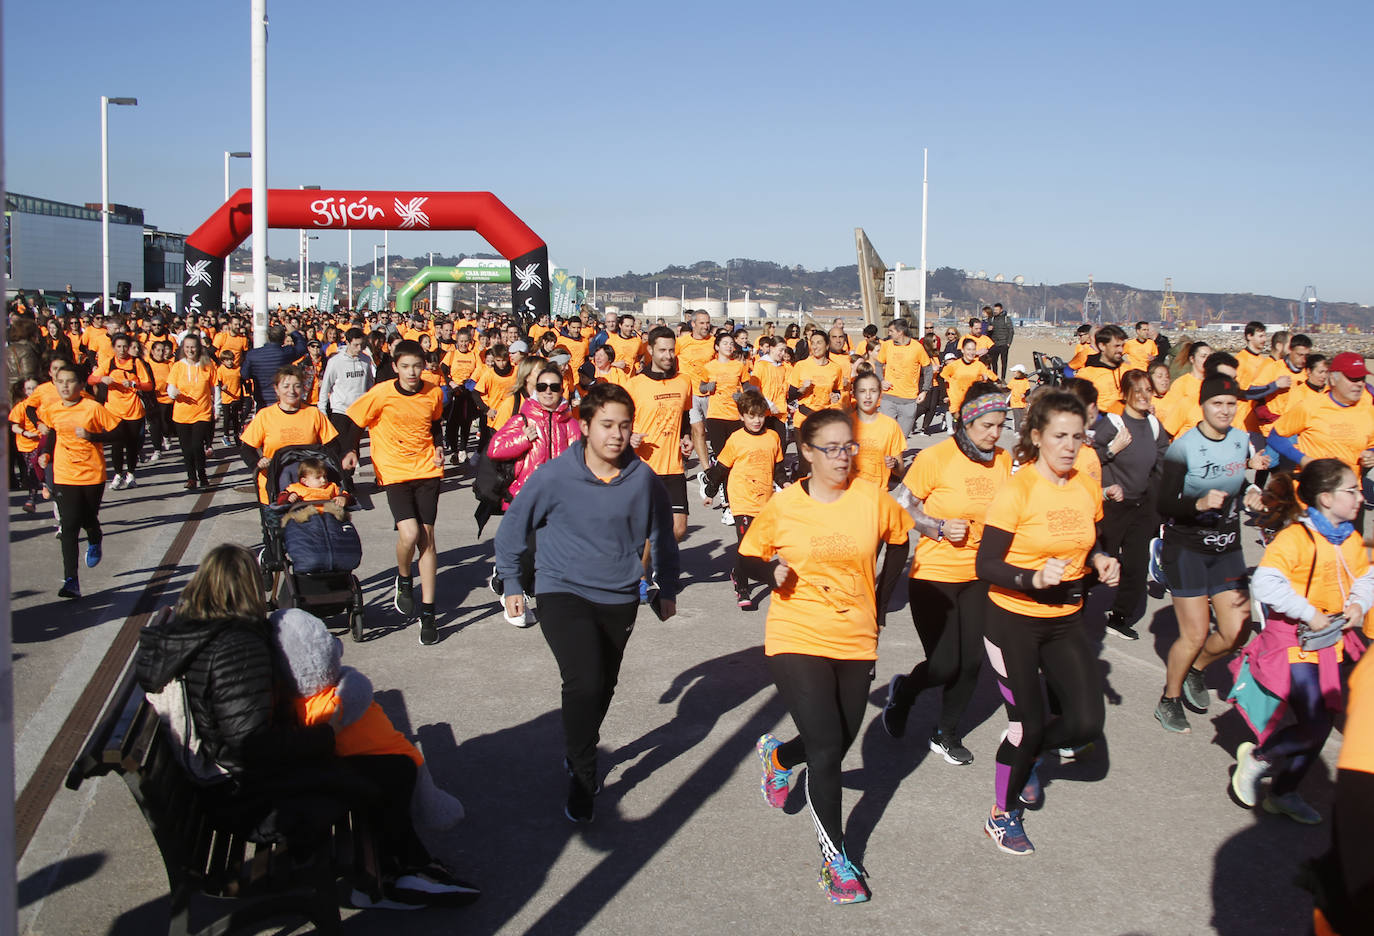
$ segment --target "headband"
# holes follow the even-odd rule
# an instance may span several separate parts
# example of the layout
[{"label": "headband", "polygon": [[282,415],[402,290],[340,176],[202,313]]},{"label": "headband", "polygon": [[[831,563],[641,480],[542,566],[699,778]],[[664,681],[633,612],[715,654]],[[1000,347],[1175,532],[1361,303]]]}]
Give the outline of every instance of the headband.
[{"label": "headband", "polygon": [[989,393],[974,399],[966,401],[960,409],[960,422],[966,426],[976,419],[991,412],[1006,412],[1010,409],[1008,397],[1000,393]]}]

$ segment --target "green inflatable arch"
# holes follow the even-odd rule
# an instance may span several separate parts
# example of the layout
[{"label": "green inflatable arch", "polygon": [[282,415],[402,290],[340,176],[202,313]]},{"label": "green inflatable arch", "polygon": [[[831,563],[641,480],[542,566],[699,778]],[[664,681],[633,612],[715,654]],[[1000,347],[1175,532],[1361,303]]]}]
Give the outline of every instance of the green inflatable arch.
[{"label": "green inflatable arch", "polygon": [[432,283],[446,282],[465,283],[510,283],[511,279],[509,264],[498,267],[436,266],[426,266],[402,286],[397,294],[395,302],[395,311],[404,315],[409,315],[416,295]]}]

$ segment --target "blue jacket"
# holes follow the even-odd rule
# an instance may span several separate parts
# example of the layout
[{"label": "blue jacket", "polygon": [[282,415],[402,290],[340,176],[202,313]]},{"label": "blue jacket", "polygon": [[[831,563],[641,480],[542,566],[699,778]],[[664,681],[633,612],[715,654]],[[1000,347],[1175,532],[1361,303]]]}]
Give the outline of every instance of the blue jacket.
[{"label": "blue jacket", "polygon": [[650,540],[656,581],[663,599],[676,598],[680,568],[678,547],[673,532],[673,518],[667,490],[656,474],[632,452],[626,455],[619,476],[606,483],[597,478],[585,465],[583,441],[576,441],[563,453],[535,471],[521,488],[503,517],[495,539],[496,567],[507,596],[521,594],[520,565],[532,530],[535,536],[535,594],[572,593],[595,603],[618,604],[637,600],[639,583],[643,574],[642,553],[645,541]]},{"label": "blue jacket", "polygon": [[267,344],[261,347],[250,349],[244,356],[241,366],[241,374],[244,380],[252,382],[253,396],[259,408],[274,404],[276,400],[273,378],[278,369],[297,360],[307,352],[305,346]]}]

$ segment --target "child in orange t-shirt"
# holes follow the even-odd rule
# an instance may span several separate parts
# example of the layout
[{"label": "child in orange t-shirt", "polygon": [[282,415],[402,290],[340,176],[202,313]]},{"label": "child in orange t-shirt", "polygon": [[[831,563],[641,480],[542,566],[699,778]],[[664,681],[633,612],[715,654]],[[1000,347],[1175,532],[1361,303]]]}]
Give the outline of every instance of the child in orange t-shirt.
[{"label": "child in orange t-shirt", "polygon": [[237,447],[242,427],[243,396],[242,377],[239,367],[235,362],[235,352],[226,349],[220,352],[220,363],[216,370],[216,385],[219,391],[224,440],[226,446]]},{"label": "child in orange t-shirt", "polygon": [[298,481],[289,485],[278,498],[280,503],[314,502],[333,501],[340,506],[347,506],[348,500],[347,496],[342,494],[337,484],[329,480],[327,465],[321,459],[307,458],[301,461],[298,474]]},{"label": "child in orange t-shirt", "polygon": [[[758,390],[749,385],[739,396],[737,403],[743,426],[729,436],[707,476],[705,492],[712,500],[722,484],[726,484],[728,501],[732,512],[738,541],[742,540],[752,522],[772,495],[775,484],[782,485],[785,481],[781,468],[783,456],[781,442],[775,430],[765,427],[770,412],[768,402]],[[753,607],[748,581],[737,551],[736,560],[731,576],[740,609],[749,609]]]}]

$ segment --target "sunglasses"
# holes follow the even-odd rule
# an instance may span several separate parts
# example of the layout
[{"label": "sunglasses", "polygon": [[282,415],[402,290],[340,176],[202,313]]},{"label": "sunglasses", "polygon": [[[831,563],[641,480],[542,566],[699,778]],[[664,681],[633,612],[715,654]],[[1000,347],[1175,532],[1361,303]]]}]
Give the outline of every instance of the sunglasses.
[{"label": "sunglasses", "polygon": [[561,391],[562,387],[562,383],[556,383],[536,382],[535,386],[536,392],[544,392]]}]

